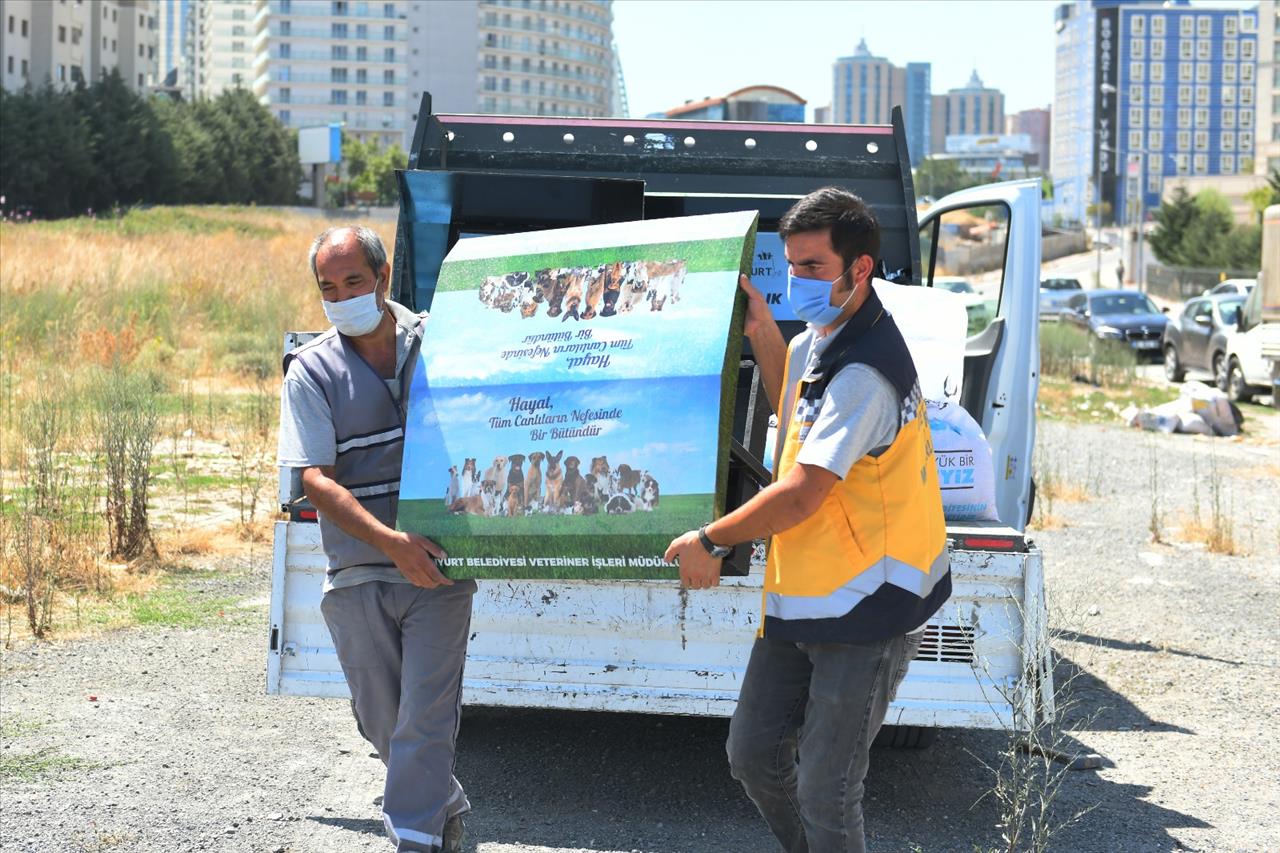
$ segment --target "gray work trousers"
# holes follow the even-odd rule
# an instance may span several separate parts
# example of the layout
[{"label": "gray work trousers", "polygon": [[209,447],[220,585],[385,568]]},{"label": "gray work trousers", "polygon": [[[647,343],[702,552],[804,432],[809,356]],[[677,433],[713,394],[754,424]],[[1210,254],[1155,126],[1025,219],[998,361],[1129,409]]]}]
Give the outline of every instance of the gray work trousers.
[{"label": "gray work trousers", "polygon": [[865,853],[862,803],[864,779],[869,765],[869,749],[884,720],[887,708],[919,648],[923,633],[863,643],[794,643],[763,638],[755,640],[726,743],[731,772],[741,783],[786,853]]},{"label": "gray work trousers", "polygon": [[444,823],[453,815],[471,809],[465,793],[453,774],[456,740],[460,719],[462,681],[475,581],[461,579],[452,586],[427,589],[408,584],[373,581],[326,592],[320,605],[351,693],[359,731],[375,747],[387,770],[382,809],[385,826],[398,851],[432,851],[439,850]]}]

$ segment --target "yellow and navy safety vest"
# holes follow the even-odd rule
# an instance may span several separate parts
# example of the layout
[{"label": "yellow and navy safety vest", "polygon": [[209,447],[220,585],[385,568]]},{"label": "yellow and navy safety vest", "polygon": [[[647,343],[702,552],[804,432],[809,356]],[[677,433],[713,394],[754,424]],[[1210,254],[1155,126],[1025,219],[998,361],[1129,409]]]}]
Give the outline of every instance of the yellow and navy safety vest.
[{"label": "yellow and navy safety vest", "polygon": [[[951,586],[941,494],[926,411],[912,357],[895,323],[874,292],[830,343],[813,367],[800,379],[774,479],[786,476],[817,416],[827,384],[846,365],[862,362],[880,372],[894,388],[900,400],[899,431],[882,455],[861,457],[832,489],[814,515],[772,538],[766,562],[764,637],[799,642],[865,642],[905,633],[923,624],[949,598]],[[784,374],[784,402],[791,377]]]}]

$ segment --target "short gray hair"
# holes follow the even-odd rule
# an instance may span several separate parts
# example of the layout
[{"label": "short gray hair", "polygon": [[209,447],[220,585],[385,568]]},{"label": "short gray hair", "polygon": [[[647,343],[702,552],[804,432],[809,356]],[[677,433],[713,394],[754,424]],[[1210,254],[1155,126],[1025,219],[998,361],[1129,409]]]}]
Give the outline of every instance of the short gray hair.
[{"label": "short gray hair", "polygon": [[309,255],[310,269],[318,282],[317,258],[319,251],[337,232],[348,231],[353,233],[372,272],[377,275],[387,261],[386,250],[379,236],[370,228],[361,225],[334,226],[320,233],[312,243]]}]

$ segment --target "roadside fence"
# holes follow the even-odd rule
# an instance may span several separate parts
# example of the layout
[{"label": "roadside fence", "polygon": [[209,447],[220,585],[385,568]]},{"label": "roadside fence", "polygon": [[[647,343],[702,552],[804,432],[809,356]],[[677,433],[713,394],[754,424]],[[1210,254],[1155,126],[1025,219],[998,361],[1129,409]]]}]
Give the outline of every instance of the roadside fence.
[{"label": "roadside fence", "polygon": [[1171,301],[1180,302],[1200,295],[1207,289],[1228,278],[1243,278],[1254,279],[1257,271],[1227,270],[1211,268],[1173,267],[1153,262],[1146,266],[1146,285],[1149,293]]},{"label": "roadside fence", "polygon": [[[1005,241],[1001,239],[992,243],[980,243],[960,240],[940,243],[937,252],[937,268],[953,275],[963,275],[988,271],[999,268],[1003,265],[1005,253]],[[1086,235],[1082,232],[1062,232],[1047,234],[1042,237],[1041,258],[1042,262],[1073,254],[1077,254],[1086,251]]]}]

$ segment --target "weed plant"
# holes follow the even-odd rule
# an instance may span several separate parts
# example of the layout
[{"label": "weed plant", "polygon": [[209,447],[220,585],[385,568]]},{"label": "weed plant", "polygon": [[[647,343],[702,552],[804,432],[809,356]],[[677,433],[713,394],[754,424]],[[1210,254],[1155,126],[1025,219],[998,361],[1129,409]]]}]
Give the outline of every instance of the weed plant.
[{"label": "weed plant", "polygon": [[1236,540],[1234,502],[1216,455],[1211,455],[1207,474],[1208,506],[1207,517],[1202,510],[1198,465],[1193,458],[1192,514],[1183,517],[1177,536],[1181,541],[1203,544],[1209,552],[1230,556],[1240,555],[1252,550],[1252,526],[1249,527],[1250,547],[1246,549]]},{"label": "weed plant", "polygon": [[1161,490],[1159,470],[1161,460],[1154,442],[1148,441],[1150,502],[1149,530],[1152,542],[1162,542],[1163,514],[1161,503]]},{"label": "weed plant", "polygon": [[989,670],[974,668],[985,691],[992,688],[996,693],[987,697],[993,708],[1013,708],[1014,720],[1006,727],[1007,743],[993,761],[973,755],[991,775],[993,786],[978,799],[993,798],[997,806],[1001,845],[975,849],[985,853],[1046,853],[1058,833],[1082,819],[1096,804],[1064,813],[1057,800],[1071,771],[1097,765],[1097,757],[1081,755],[1075,733],[1087,730],[1103,709],[1085,707],[1075,681],[1085,674],[1081,667],[1059,667],[1055,646],[1079,635],[1052,625],[1074,624],[1060,616],[1049,622],[1043,613],[1027,611],[1024,601],[1016,604],[1027,633],[1039,638],[1027,653],[1028,666],[1016,683],[994,678]]},{"label": "weed plant", "polygon": [[268,477],[272,432],[275,397],[268,392],[265,381],[260,378],[239,414],[238,422],[232,433],[232,455],[236,462],[235,472],[238,495],[239,523],[241,531],[247,538],[251,537],[252,526],[256,518],[260,498]]},{"label": "weed plant", "polygon": [[104,511],[109,538],[109,556],[128,561],[158,556],[152,533],[148,511],[148,496],[151,484],[151,459],[157,430],[156,391],[152,378],[144,373],[129,371],[117,362],[105,375],[95,395],[94,432],[98,439],[98,453],[104,470],[106,493]]},{"label": "weed plant", "polygon": [[1209,527],[1206,544],[1210,552],[1227,555],[1234,555],[1240,552],[1234,537],[1234,508],[1230,499],[1225,493],[1225,483],[1215,454],[1211,459],[1209,485],[1210,494]]}]

